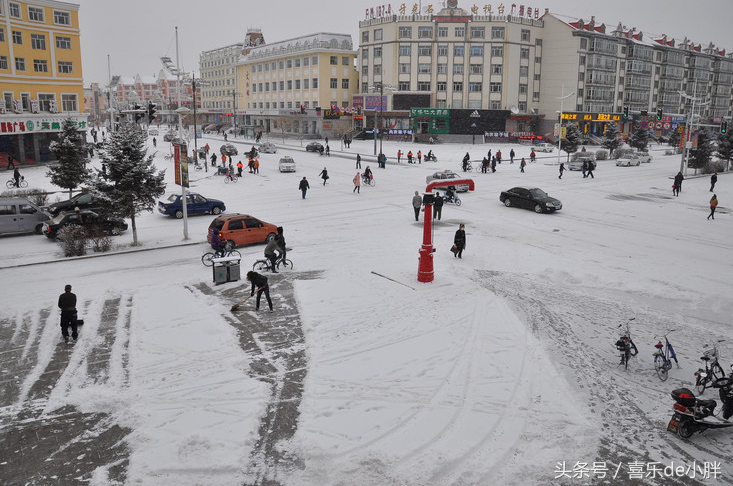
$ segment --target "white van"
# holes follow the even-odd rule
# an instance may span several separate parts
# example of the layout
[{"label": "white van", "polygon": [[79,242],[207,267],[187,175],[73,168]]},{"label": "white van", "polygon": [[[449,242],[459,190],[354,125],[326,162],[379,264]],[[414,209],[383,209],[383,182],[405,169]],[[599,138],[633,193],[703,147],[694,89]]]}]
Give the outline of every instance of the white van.
[{"label": "white van", "polygon": [[0,235],[26,233],[32,233],[41,234],[43,223],[53,217],[25,198],[0,198]]},{"label": "white van", "polygon": [[535,144],[530,147],[530,149],[536,152],[545,152],[543,153],[553,152],[554,148],[556,147],[551,144],[547,143],[542,143],[538,144]]}]

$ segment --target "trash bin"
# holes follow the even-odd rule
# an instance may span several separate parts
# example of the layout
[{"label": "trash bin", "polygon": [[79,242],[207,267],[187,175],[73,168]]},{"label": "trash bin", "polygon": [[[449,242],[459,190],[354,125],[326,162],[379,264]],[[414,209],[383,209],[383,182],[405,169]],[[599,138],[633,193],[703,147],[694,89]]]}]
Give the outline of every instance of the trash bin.
[{"label": "trash bin", "polygon": [[216,285],[223,283],[241,280],[240,259],[236,257],[223,257],[221,258],[212,258],[213,280]]},{"label": "trash bin", "polygon": [[226,175],[227,171],[227,167],[220,166],[217,170],[217,175]]}]

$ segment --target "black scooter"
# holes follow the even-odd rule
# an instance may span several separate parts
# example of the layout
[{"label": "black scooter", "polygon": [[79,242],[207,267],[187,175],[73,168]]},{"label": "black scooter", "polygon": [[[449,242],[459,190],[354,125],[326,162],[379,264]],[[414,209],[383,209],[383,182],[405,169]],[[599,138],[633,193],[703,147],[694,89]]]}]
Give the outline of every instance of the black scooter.
[{"label": "black scooter", "polygon": [[686,388],[675,389],[670,394],[676,402],[673,407],[674,414],[667,426],[667,430],[676,433],[681,437],[686,439],[690,437],[696,432],[703,432],[708,429],[715,429],[733,427],[733,377],[727,377],[716,380],[711,387],[719,389],[719,396],[722,402],[722,407],[719,413],[722,418],[713,414],[718,403],[714,400],[703,400],[695,397],[692,391]]}]

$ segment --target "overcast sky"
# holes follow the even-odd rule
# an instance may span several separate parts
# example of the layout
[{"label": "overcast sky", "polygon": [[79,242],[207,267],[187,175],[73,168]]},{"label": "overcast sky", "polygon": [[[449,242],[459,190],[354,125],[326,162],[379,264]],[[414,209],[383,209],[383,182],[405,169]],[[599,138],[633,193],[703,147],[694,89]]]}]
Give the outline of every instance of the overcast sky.
[{"label": "overcast sky", "polygon": [[[241,42],[248,28],[260,28],[269,43],[318,32],[348,33],[358,48],[358,22],[364,19],[366,8],[390,4],[395,12],[403,2],[382,3],[359,0],[273,0],[262,2],[235,0],[127,0],[121,3],[109,0],[77,0],[71,2],[79,4],[84,78],[85,87],[92,82],[108,83],[108,54],[113,75],[157,74],[162,66],[159,57],[168,55],[176,63],[175,27],[178,26],[181,65],[185,70],[199,72],[198,61],[200,52]],[[686,36],[694,42],[706,45],[711,42],[729,52],[733,52],[733,32],[730,27],[733,5],[732,0],[704,0],[696,2],[677,0],[627,0],[605,1],[549,0],[541,3],[530,0],[516,4],[541,9],[549,8],[551,13],[588,19],[594,14],[598,23],[603,22],[614,28],[620,21],[628,28],[635,27],[648,35],[666,35],[680,40]],[[494,12],[502,2],[458,0],[458,6],[468,10],[475,4],[482,10],[484,5],[492,5]],[[433,1],[436,11],[443,1]],[[423,8],[431,2],[421,1]]]}]

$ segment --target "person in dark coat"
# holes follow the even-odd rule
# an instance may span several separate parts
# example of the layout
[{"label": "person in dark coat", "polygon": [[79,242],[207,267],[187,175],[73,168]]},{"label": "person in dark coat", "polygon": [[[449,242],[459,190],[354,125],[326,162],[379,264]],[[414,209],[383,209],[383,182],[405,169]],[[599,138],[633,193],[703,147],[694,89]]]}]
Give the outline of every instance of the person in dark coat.
[{"label": "person in dark coat", "polygon": [[492,156],[491,161],[491,169],[492,173],[495,173],[496,171],[496,162],[497,164],[496,156]]},{"label": "person in dark coat", "polygon": [[415,191],[415,194],[412,199],[412,205],[414,210],[415,216],[415,220],[419,222],[419,216],[422,204],[422,197],[420,196],[418,191]]},{"label": "person in dark coat", "polygon": [[285,262],[286,254],[286,245],[284,237],[283,232],[284,231],[282,226],[278,226],[277,229],[276,242],[281,255],[282,261],[283,266],[287,266]]},{"label": "person in dark coat", "polygon": [[709,193],[714,191],[715,184],[717,183],[717,172],[715,172],[711,177],[711,185]]},{"label": "person in dark coat", "polygon": [[455,257],[462,258],[462,252],[465,248],[466,244],[465,225],[464,224],[460,224],[459,228],[456,232],[454,238],[454,243],[455,249],[451,251],[453,251]]},{"label": "person in dark coat", "polygon": [[14,159],[12,153],[8,153],[7,156],[7,161],[8,163],[7,168],[9,171],[12,167],[13,169],[15,168]]},{"label": "person in dark coat", "polygon": [[594,163],[593,161],[589,161],[587,162],[588,166],[587,171],[587,176],[589,176],[592,178],[594,178],[593,172],[594,168]]},{"label": "person in dark coat", "polygon": [[437,219],[440,220],[442,215],[443,199],[439,192],[436,192],[433,204],[434,209],[433,216],[433,220]]},{"label": "person in dark coat", "polygon": [[561,163],[559,169],[559,177],[557,178],[561,179],[565,170],[565,168],[564,163]]},{"label": "person in dark coat", "polygon": [[302,179],[299,184],[299,189],[302,193],[302,199],[306,199],[306,193],[309,188],[309,184],[305,176]]},{"label": "person in dark coat", "polygon": [[462,169],[464,172],[467,171],[467,165],[470,160],[470,156],[468,152],[467,152],[462,160]]},{"label": "person in dark coat", "polygon": [[251,282],[251,296],[255,294],[255,288],[257,288],[256,306],[256,310],[259,310],[261,297],[264,292],[270,311],[273,311],[273,307],[269,291],[269,286],[267,277],[258,273],[253,271],[249,271],[246,276],[247,280]]},{"label": "person in dark coat", "polygon": [[14,167],[14,172],[13,177],[15,182],[14,185],[17,189],[18,188],[20,187],[20,183],[21,175],[17,167],[15,169]]},{"label": "person in dark coat", "polygon": [[510,164],[513,164],[514,162],[515,153],[513,149],[511,149],[510,154]]},{"label": "person in dark coat", "polygon": [[212,168],[216,166],[217,157],[218,156],[214,153],[213,152],[210,158]]},{"label": "person in dark coat", "polygon": [[329,178],[328,174],[327,169],[325,166],[324,168],[319,174],[319,175],[323,180],[323,184],[325,187],[326,182]]},{"label": "person in dark coat", "polygon": [[360,154],[357,154],[356,159],[356,167],[354,168],[360,169],[361,167],[361,158]]},{"label": "person in dark coat", "polygon": [[587,177],[588,165],[588,161],[586,160],[584,160],[582,166],[581,171],[582,169],[582,174],[583,178],[585,178]]},{"label": "person in dark coat", "polygon": [[681,191],[681,187],[682,181],[685,179],[680,170],[674,178],[673,189],[673,195],[678,196]]},{"label": "person in dark coat", "polygon": [[58,306],[61,310],[61,317],[60,324],[65,342],[69,343],[69,333],[68,328],[71,327],[71,337],[75,343],[78,337],[77,322],[77,312],[76,308],[77,298],[75,294],[71,292],[72,286],[68,284],[65,287],[65,292],[59,296],[58,302]]}]

